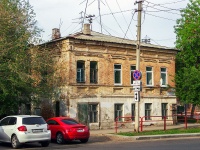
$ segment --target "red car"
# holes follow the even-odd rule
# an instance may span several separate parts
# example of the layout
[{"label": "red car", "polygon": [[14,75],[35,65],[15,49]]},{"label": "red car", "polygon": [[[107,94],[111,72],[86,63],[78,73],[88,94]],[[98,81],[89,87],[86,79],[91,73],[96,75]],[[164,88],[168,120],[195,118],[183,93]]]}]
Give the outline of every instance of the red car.
[{"label": "red car", "polygon": [[89,136],[90,138],[90,133],[89,128],[85,125],[79,123],[75,120],[71,118],[65,117],[54,117],[47,120],[47,124],[49,125],[49,129],[51,130],[51,139],[54,140],[59,144],[65,143],[65,141],[79,140],[83,143],[84,143],[88,142]]}]

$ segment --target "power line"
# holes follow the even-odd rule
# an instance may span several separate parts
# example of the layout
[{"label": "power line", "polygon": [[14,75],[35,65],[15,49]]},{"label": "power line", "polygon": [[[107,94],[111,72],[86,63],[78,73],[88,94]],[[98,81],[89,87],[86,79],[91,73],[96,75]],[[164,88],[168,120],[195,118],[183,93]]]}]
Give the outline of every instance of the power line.
[{"label": "power line", "polygon": [[84,14],[82,25],[82,29],[83,27],[83,25],[86,14],[88,4],[88,0],[86,2],[86,4]]},{"label": "power line", "polygon": [[187,0],[178,0],[180,1],[171,2],[160,4],[158,5],[163,5],[174,4],[186,1]]},{"label": "power line", "polygon": [[145,8],[150,8],[158,10],[159,11],[151,11],[147,10],[149,11],[146,10],[146,12],[165,12],[173,14],[180,15],[180,14],[172,12],[171,13],[172,10],[171,9],[165,10],[163,10],[150,6],[143,4],[148,7]]},{"label": "power line", "polygon": [[167,18],[154,15],[144,12],[148,15],[153,16],[155,17],[164,19],[172,21],[177,21],[172,19]]},{"label": "power line", "polygon": [[111,13],[119,27],[124,34],[125,34],[121,27],[116,18],[112,12],[112,11],[107,2],[107,0],[105,0],[106,3],[108,7],[111,12]]},{"label": "power line", "polygon": [[[125,17],[118,2],[118,0],[116,0],[117,4],[121,12],[122,15],[128,27],[128,30],[130,25],[130,24],[128,25],[128,23]],[[135,15],[133,14],[132,18],[131,18],[131,22],[130,23],[132,22],[133,16]],[[127,31],[126,31],[126,34],[127,34]],[[131,35],[133,36],[132,34]],[[135,13],[135,12],[134,12]]]},{"label": "power line", "polygon": [[165,4],[156,4],[148,1],[144,1],[146,2],[154,5],[155,6],[157,6],[168,9],[169,10],[178,11],[182,10],[182,8],[178,9],[175,9],[163,6],[161,6]]},{"label": "power line", "polygon": [[125,38],[128,31],[132,22],[133,18],[135,14],[135,11],[133,14],[130,22],[127,29],[123,39],[122,40],[122,41],[121,44]]},{"label": "power line", "polygon": [[[103,14],[101,14],[101,16],[110,15],[120,13],[131,11],[134,11],[136,9],[130,9],[128,10],[127,10],[115,12]],[[98,15],[97,17],[99,17]]]}]

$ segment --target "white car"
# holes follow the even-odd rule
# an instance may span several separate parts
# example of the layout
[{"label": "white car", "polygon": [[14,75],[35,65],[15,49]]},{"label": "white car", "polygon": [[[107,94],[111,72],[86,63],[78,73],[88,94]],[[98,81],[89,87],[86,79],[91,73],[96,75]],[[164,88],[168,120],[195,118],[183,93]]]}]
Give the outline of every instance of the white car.
[{"label": "white car", "polygon": [[8,116],[0,120],[0,142],[12,143],[11,144],[14,149],[18,148],[24,143],[35,142],[40,142],[42,147],[46,147],[49,145],[51,138],[51,132],[48,128],[48,126],[43,117],[34,115],[15,115],[11,116]]}]

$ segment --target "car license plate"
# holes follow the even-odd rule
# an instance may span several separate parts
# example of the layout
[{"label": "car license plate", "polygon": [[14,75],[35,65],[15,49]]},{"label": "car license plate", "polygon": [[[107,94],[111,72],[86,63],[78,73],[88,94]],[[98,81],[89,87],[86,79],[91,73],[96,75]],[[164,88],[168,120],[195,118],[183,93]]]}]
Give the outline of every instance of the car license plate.
[{"label": "car license plate", "polygon": [[84,132],[84,129],[78,129],[77,132]]},{"label": "car license plate", "polygon": [[43,129],[32,129],[32,132],[35,133],[43,132]]}]

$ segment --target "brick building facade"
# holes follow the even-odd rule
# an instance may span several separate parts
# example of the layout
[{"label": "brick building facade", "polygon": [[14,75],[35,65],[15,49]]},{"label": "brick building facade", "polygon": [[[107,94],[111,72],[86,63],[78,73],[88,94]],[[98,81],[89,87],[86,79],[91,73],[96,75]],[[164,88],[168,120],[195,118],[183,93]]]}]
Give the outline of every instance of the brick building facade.
[{"label": "brick building facade", "polygon": [[[116,117],[135,116],[135,106],[132,74],[136,67],[136,41],[105,35],[97,32],[91,31],[89,24],[85,24],[83,31],[66,37],[52,36],[53,40],[44,44],[49,45],[57,45],[51,50],[58,51],[57,61],[57,65],[60,66],[57,70],[57,75],[61,77],[63,85],[62,87],[57,87],[57,96],[53,101],[53,109],[55,112],[56,116],[69,116],[89,125],[91,129],[110,128],[114,128],[114,122]],[[140,60],[140,70],[142,74],[142,87],[139,113],[140,111],[140,117],[147,116],[145,119],[150,120],[158,119],[149,116],[171,116],[173,112],[173,108],[176,104],[176,98],[174,92],[174,85],[173,80],[175,72],[175,55],[177,54],[177,50],[170,48],[149,44],[141,43]]]}]

